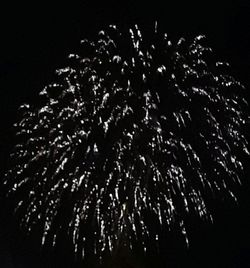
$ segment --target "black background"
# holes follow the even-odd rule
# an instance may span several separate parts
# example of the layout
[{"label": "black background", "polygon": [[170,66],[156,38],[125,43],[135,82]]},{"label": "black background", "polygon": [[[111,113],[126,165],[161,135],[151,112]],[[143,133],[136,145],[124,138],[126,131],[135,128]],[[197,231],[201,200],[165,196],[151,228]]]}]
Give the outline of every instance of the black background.
[{"label": "black background", "polygon": [[[182,37],[191,38],[199,34],[205,34],[210,44],[219,58],[230,62],[234,75],[247,87],[247,98],[250,103],[250,80],[249,76],[250,64],[250,2],[246,0],[229,1],[184,1],[153,1],[142,3],[138,1],[103,1],[99,3],[94,1],[70,1],[58,3],[46,3],[40,2],[26,3],[9,1],[7,5],[0,4],[0,130],[1,175],[7,165],[7,156],[12,145],[13,133],[12,126],[17,116],[17,108],[24,102],[33,103],[37,97],[39,91],[52,79],[54,70],[62,65],[67,55],[75,50],[81,39],[95,35],[99,30],[112,23],[129,26],[135,23],[153,29],[155,20],[159,21],[158,25],[173,37]],[[250,267],[250,197],[249,168],[247,168],[243,180],[243,186],[238,191],[238,206],[226,201],[216,205],[213,225],[200,222],[194,223],[190,229],[190,249],[186,250],[177,246],[166,246],[166,252],[168,256],[168,267]],[[28,242],[13,229],[13,225],[8,215],[1,215],[0,222],[0,267],[73,267],[68,263],[62,264],[67,257],[61,256],[61,263],[40,258],[37,248],[32,242]],[[167,267],[163,260],[152,258],[151,264],[160,267]],[[6,207],[7,203],[0,204]]]}]

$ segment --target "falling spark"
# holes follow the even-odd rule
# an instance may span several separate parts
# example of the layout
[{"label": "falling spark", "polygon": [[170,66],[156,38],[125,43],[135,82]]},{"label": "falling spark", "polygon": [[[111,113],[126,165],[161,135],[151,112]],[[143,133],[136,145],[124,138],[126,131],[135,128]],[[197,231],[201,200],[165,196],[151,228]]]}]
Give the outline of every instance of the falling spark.
[{"label": "falling spark", "polygon": [[24,229],[32,230],[34,226],[42,227],[41,243],[55,245],[62,229],[71,237],[75,254],[84,258],[88,250],[101,258],[105,251],[111,254],[121,245],[133,250],[135,241],[140,239],[143,252],[147,250],[148,241],[158,243],[161,239],[161,233],[154,233],[158,230],[171,228],[174,224],[178,225],[188,245],[188,237],[185,226],[185,216],[193,211],[201,218],[210,219],[211,215],[207,207],[207,196],[222,193],[234,197],[232,183],[239,182],[239,177],[243,169],[240,155],[249,153],[242,129],[248,119],[246,111],[246,102],[242,96],[244,88],[239,82],[220,69],[227,64],[214,61],[210,48],[203,46],[204,36],[199,36],[189,43],[182,38],[176,43],[170,41],[167,35],[161,32],[156,22],[151,39],[144,41],[143,34],[136,25],[126,32],[119,32],[116,26],[111,26],[105,31],[100,31],[96,41],[82,40],[82,55],[69,54],[69,66],[56,71],[57,82],[49,85],[39,92],[44,102],[43,106],[33,109],[27,104],[20,106],[21,120],[16,125],[18,142],[12,155],[13,166],[6,174],[5,181],[9,197],[18,196],[15,212],[19,211],[21,224]]}]

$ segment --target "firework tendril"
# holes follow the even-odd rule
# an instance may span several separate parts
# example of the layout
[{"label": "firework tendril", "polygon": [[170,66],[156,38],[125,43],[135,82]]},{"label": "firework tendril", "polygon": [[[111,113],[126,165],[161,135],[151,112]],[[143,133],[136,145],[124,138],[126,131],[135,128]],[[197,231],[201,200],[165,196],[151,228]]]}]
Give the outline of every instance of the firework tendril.
[{"label": "firework tendril", "polygon": [[111,254],[121,245],[133,250],[135,241],[139,241],[143,251],[147,251],[148,243],[158,243],[161,238],[160,230],[168,229],[177,224],[188,242],[184,218],[192,212],[204,219],[211,219],[207,201],[211,197],[226,195],[234,197],[233,191],[234,185],[240,183],[240,176],[243,170],[242,155],[249,154],[245,137],[242,130],[248,119],[246,109],[247,103],[243,97],[244,87],[229,74],[227,64],[213,60],[212,49],[203,45],[205,36],[198,36],[189,42],[182,38],[173,44],[156,26],[151,35],[144,36],[136,25],[129,30],[121,31],[115,26],[109,26],[106,31],[100,31],[94,41],[82,40],[79,54],[69,54],[68,66],[56,71],[55,80],[40,92],[41,104],[34,108],[27,104],[20,106],[21,119],[16,125],[18,142],[12,155],[12,168],[6,173],[5,184],[8,190],[7,195],[16,201],[15,210],[20,220],[22,228],[30,232],[38,225],[41,230],[41,244],[55,245],[61,232],[66,232],[72,243],[75,253],[83,259],[88,250],[101,258],[105,252]]}]

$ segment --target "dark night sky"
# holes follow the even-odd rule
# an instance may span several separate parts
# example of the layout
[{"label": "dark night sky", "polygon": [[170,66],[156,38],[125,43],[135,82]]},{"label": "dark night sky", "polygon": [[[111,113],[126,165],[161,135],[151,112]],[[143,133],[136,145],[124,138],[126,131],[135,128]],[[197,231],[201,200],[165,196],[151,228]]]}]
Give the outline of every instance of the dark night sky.
[{"label": "dark night sky", "polygon": [[[230,61],[235,76],[248,87],[247,99],[250,103],[250,80],[249,76],[250,64],[250,4],[249,0],[227,1],[179,1],[145,1],[144,5],[137,1],[102,1],[102,4],[92,1],[66,1],[69,3],[38,3],[34,0],[33,3],[11,2],[4,6],[0,5],[0,109],[0,146],[2,170],[6,167],[7,154],[10,148],[13,135],[11,127],[15,120],[18,106],[24,102],[33,102],[41,89],[52,79],[54,70],[62,65],[67,55],[75,50],[81,39],[95,35],[97,31],[111,23],[117,23],[121,25],[129,25],[136,23],[145,27],[153,27],[155,21],[173,37],[184,37],[191,38],[199,34],[206,34],[210,44],[222,60]],[[211,226],[198,224],[191,229],[193,242],[189,251],[182,250],[178,255],[173,249],[172,267],[250,267],[250,204],[250,184],[248,180],[250,172],[246,169],[246,177],[242,188],[239,192],[239,203],[238,207],[231,204],[221,204],[216,211],[215,224]],[[38,260],[38,253],[27,245],[22,248],[22,240],[16,237],[8,227],[9,219],[1,215],[0,222],[0,268],[44,267]],[[12,246],[15,240],[17,245]]]}]

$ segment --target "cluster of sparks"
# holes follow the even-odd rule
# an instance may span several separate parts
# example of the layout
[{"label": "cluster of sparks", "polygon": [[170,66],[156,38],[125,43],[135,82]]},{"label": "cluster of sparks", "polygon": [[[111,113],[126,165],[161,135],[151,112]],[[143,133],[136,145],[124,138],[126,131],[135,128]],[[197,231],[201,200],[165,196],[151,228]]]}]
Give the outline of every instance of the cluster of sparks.
[{"label": "cluster of sparks", "polygon": [[19,107],[22,114],[20,122],[16,124],[18,143],[12,156],[13,167],[6,175],[5,183],[8,187],[8,196],[13,196],[16,201],[16,213],[20,216],[21,225],[30,232],[36,225],[41,228],[41,243],[55,245],[61,233],[66,231],[70,238],[76,254],[84,258],[87,250],[100,257],[106,252],[113,253],[118,246],[125,245],[133,251],[134,241],[140,241],[142,249],[146,251],[148,242],[161,240],[160,229],[171,229],[172,224],[178,224],[182,232],[187,239],[184,221],[184,216],[191,212],[206,220],[211,218],[206,201],[207,196],[214,196],[218,193],[228,194],[234,197],[232,189],[235,182],[240,183],[239,175],[243,169],[240,157],[243,153],[249,154],[246,140],[241,130],[247,119],[245,108],[247,104],[241,94],[244,87],[230,75],[226,74],[227,67],[225,63],[213,61],[211,49],[202,45],[204,36],[199,36],[188,42],[182,38],[174,44],[156,26],[151,37],[145,39],[136,25],[128,31],[120,32],[115,25],[99,33],[95,41],[83,40],[81,46],[81,53],[69,55],[69,66],[56,71],[56,81],[45,87],[40,93],[43,103],[40,107],[34,109],[26,104]]}]

